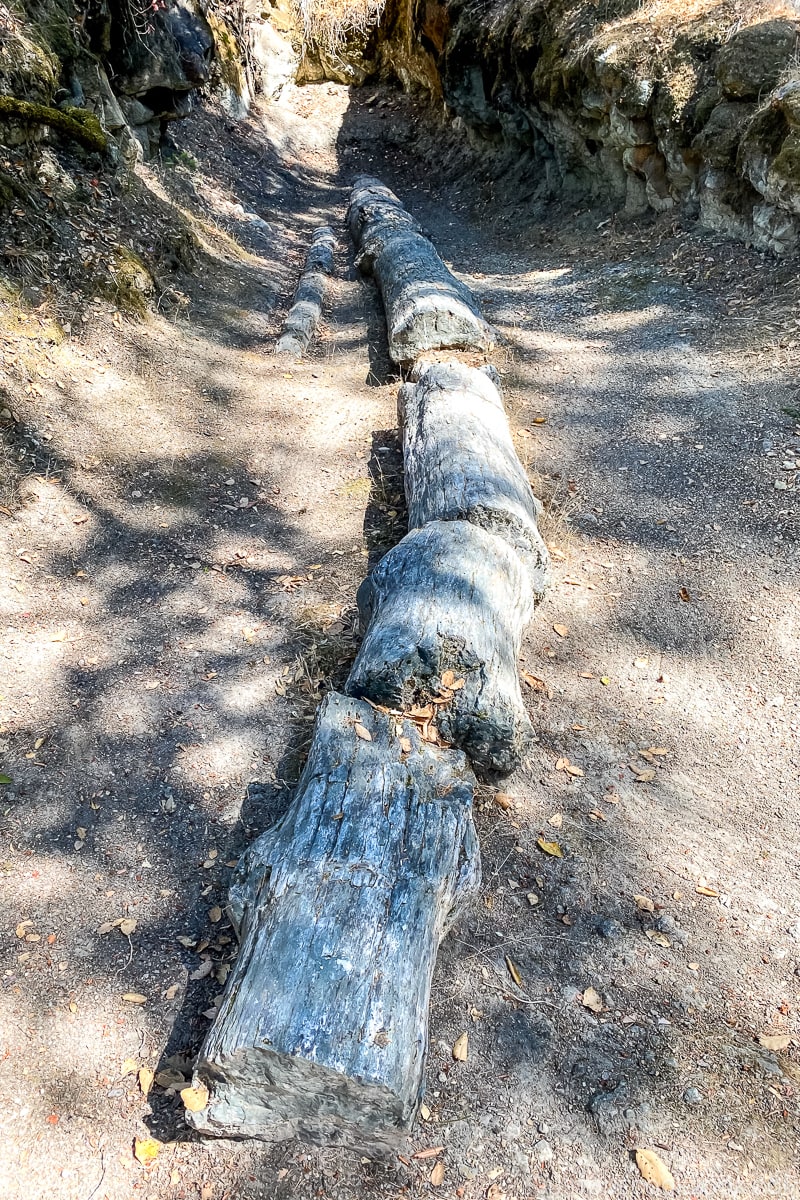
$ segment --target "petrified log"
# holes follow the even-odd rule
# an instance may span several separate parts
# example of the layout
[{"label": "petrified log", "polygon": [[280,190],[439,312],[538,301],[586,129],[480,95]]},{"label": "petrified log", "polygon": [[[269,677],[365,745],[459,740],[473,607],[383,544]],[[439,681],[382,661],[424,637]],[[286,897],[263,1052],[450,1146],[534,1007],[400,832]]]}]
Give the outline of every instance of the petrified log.
[{"label": "petrified log", "polygon": [[412,364],[424,353],[447,348],[484,351],[494,345],[493,330],[482,317],[471,291],[451,273],[417,223],[394,194],[377,179],[363,176],[355,182],[348,211],[348,224],[358,252],[357,263],[362,272],[373,274],[380,290],[386,315],[390,358],[402,367]]},{"label": "petrified log", "polygon": [[536,522],[536,503],[525,471],[515,451],[500,392],[486,371],[454,362],[427,366],[416,383],[403,385],[398,394],[398,418],[403,431],[405,482],[410,528],[420,527],[433,520],[467,520],[503,538],[517,551],[526,566],[535,600],[540,600],[550,582],[550,559]]},{"label": "petrified log", "polygon": [[282,334],[276,345],[276,354],[303,355],[320,322],[329,276],[333,274],[335,237],[331,227],[323,226],[314,232],[304,268],[295,292],[292,306],[285,320]]},{"label": "petrified log", "polygon": [[347,692],[405,712],[431,704],[436,708],[436,724],[443,739],[463,749],[476,767],[489,776],[509,774],[519,763],[531,740],[531,724],[521,698],[517,665],[522,630],[533,614],[533,600],[529,577],[518,554],[506,541],[467,521],[435,521],[413,531],[387,553],[359,589],[357,600],[365,635],[347,683]]},{"label": "petrified log", "polygon": [[230,909],[242,943],[220,1010],[204,1045],[195,1072],[195,1085],[204,1084],[211,1094],[205,1109],[187,1115],[192,1125],[206,1133],[280,1140],[296,1136],[318,1143],[391,1150],[411,1124],[420,1098],[427,1034],[430,985],[438,944],[460,904],[478,888],[480,869],[472,812],[474,778],[462,755],[425,743],[413,722],[383,714],[362,701],[332,693],[319,709],[310,754],[291,808],[277,826],[257,839],[242,859],[230,894]]}]

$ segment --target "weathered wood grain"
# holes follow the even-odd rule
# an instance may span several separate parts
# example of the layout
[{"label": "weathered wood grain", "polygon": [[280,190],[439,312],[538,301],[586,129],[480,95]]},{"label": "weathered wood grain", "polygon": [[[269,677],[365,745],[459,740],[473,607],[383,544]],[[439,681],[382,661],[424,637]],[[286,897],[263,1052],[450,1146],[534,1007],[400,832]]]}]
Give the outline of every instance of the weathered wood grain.
[{"label": "weathered wood grain", "polygon": [[441,695],[445,671],[464,683],[438,711],[438,727],[445,740],[463,749],[476,768],[489,775],[505,775],[516,769],[531,741],[531,725],[521,698],[517,666],[522,630],[532,616],[534,607],[529,577],[518,554],[506,541],[467,521],[435,521],[413,531],[384,556],[358,590],[358,604],[365,635],[347,683],[348,693],[406,711]]},{"label": "weathered wood grain", "polygon": [[324,226],[314,231],[304,267],[295,292],[292,306],[284,322],[282,334],[275,347],[275,354],[300,356],[305,352],[320,322],[329,278],[334,272],[334,259],[335,235],[330,227]]},{"label": "weathered wood grain", "polygon": [[431,978],[438,944],[460,905],[477,890],[480,868],[472,811],[474,778],[462,754],[424,743],[414,724],[383,714],[362,701],[332,693],[319,709],[309,757],[292,806],[278,825],[257,839],[239,864],[229,904],[242,943],[221,1006],[196,1065],[195,1084],[206,1084],[211,1096],[205,1109],[186,1118],[203,1133],[279,1140],[297,1136],[318,1143],[391,1150],[411,1124],[421,1095]]},{"label": "weathered wood grain", "polygon": [[376,179],[362,176],[354,185],[348,215],[348,224],[358,251],[357,262],[361,270],[374,275],[381,293],[386,316],[390,358],[400,366],[410,366],[424,353],[449,348],[484,352],[494,345],[494,332],[484,319],[470,290],[450,272],[418,224],[393,193]]},{"label": "weathered wood grain", "polygon": [[410,528],[420,527],[434,520],[467,520],[506,540],[519,554],[527,571],[535,601],[541,599],[551,580],[550,557],[537,526],[536,503],[525,471],[515,451],[500,392],[486,371],[453,362],[432,365],[424,369],[416,383],[403,385],[398,394],[398,418],[403,434],[405,482]]}]

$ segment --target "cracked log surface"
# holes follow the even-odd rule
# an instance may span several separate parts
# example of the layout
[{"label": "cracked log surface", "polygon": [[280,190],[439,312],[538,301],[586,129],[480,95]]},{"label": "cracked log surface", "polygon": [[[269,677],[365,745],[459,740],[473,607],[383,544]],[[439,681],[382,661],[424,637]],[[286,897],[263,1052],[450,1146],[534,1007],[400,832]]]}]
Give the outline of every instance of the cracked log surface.
[{"label": "cracked log surface", "polygon": [[493,330],[483,318],[469,289],[449,271],[419,225],[394,194],[377,179],[361,176],[354,185],[347,220],[357,251],[357,264],[363,272],[374,275],[381,294],[386,316],[390,358],[399,365],[407,367],[427,352],[445,349],[485,351],[494,345]]},{"label": "cracked log surface", "polygon": [[515,451],[500,392],[486,371],[453,362],[427,366],[416,383],[401,386],[398,396],[398,419],[403,432],[404,469],[410,528],[419,528],[433,520],[467,520],[504,539],[518,552],[526,568],[535,600],[540,600],[550,582],[550,559],[536,521],[536,503],[525,471]]},{"label": "cracked log surface", "polygon": [[509,774],[519,764],[532,739],[531,724],[521,698],[517,666],[522,630],[532,616],[534,604],[528,574],[518,554],[504,540],[468,521],[435,521],[411,532],[384,556],[358,590],[358,606],[365,635],[347,683],[347,692],[403,711],[443,694],[442,675],[448,670],[464,683],[438,711],[437,722],[442,738],[464,750],[476,768],[490,776]]},{"label": "cracked log surface", "polygon": [[[420,1098],[427,1039],[429,992],[438,944],[462,902],[476,891],[481,874],[472,813],[474,778],[463,755],[424,743],[415,725],[378,712],[365,702],[332,692],[319,709],[308,761],[290,809],[278,824],[255,841],[241,861],[231,892],[230,909],[242,943],[220,1010],[202,1050],[194,1077],[211,1091],[207,1107],[187,1118],[202,1133],[281,1140],[297,1136],[315,1142],[391,1151],[412,1122]],[[359,736],[358,725],[372,737]]]},{"label": "cracked log surface", "polygon": [[329,278],[334,271],[334,258],[335,236],[331,227],[323,226],[314,231],[304,268],[295,292],[292,306],[285,320],[282,334],[275,347],[276,354],[300,356],[304,353],[320,322]]}]

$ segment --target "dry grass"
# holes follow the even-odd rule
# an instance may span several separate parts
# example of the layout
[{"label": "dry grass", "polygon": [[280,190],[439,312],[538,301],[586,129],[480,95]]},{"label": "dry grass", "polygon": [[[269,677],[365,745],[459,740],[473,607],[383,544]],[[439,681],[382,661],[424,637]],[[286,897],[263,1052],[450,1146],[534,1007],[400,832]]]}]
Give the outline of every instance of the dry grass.
[{"label": "dry grass", "polygon": [[386,0],[295,0],[305,43],[337,59],[342,57],[348,42],[354,37],[364,38],[380,19],[385,7]]}]

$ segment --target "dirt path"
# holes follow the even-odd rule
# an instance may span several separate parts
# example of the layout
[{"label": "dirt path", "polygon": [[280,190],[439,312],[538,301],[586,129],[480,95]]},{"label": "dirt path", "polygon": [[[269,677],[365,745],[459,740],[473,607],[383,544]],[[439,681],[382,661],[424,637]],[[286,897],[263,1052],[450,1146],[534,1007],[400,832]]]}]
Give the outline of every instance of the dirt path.
[{"label": "dirt path", "polygon": [[[800,1037],[800,890],[798,886],[798,582],[796,474],[782,465],[800,459],[793,316],[758,258],[682,230],[603,227],[587,215],[520,233],[511,208],[486,210],[468,179],[443,190],[410,141],[419,121],[404,102],[327,87],[300,90],[262,124],[233,129],[200,115],[179,131],[194,160],[144,175],[152,194],[183,204],[206,234],[205,267],[187,282],[187,314],[130,326],[101,306],[80,334],[55,345],[33,315],[4,331],[5,368],[16,420],[6,432],[18,473],[0,525],[4,546],[0,767],[14,782],[3,786],[0,1194],[22,1199],[427,1196],[433,1160],[413,1152],[443,1145],[444,1196],[570,1199],[643,1195],[631,1150],[654,1148],[674,1173],[678,1196],[796,1196],[799,1068],[797,1044],[769,1050],[756,1037]],[[521,667],[544,683],[527,692],[540,743],[529,764],[505,785],[512,808],[480,798],[484,894],[444,946],[435,981],[426,1112],[404,1162],[372,1165],[332,1151],[191,1141],[169,1078],[136,1073],[189,1070],[224,980],[234,943],[219,910],[236,856],[287,805],[322,690],[341,682],[354,650],[354,592],[367,566],[404,532],[393,401],[374,292],[354,277],[342,225],[347,184],[360,167],[383,173],[429,227],[441,252],[473,285],[505,340],[497,356],[520,453],[546,506],[545,528],[558,578],[528,635]],[[324,336],[307,363],[287,366],[269,356],[311,228],[330,220],[339,231],[338,274]],[[134,1138],[160,1140],[152,1166],[136,1161]],[[453,1063],[451,1046],[468,1030],[468,1062]],[[563,859],[543,854],[538,839],[559,843]]]}]

